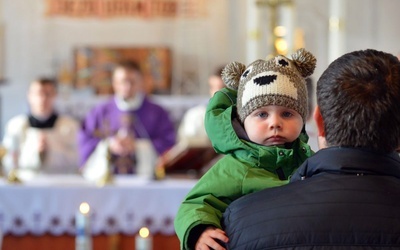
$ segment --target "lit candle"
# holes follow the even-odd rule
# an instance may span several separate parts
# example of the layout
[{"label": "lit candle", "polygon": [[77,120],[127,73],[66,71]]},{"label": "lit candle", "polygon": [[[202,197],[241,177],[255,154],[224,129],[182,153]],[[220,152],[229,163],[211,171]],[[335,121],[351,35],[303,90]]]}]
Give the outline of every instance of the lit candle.
[{"label": "lit candle", "polygon": [[92,250],[92,241],[90,229],[90,217],[89,213],[90,211],[90,207],[88,203],[84,202],[79,205],[79,210],[76,215],[75,219],[76,229],[75,250]]},{"label": "lit candle", "polygon": [[138,234],[135,238],[135,249],[138,250],[152,250],[152,237],[148,228],[144,227],[140,229]]}]

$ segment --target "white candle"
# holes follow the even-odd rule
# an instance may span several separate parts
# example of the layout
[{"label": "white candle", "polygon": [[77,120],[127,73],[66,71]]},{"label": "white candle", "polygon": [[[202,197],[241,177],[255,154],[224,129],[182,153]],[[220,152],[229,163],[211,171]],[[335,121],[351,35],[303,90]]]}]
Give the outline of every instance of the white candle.
[{"label": "white candle", "polygon": [[90,229],[90,207],[88,203],[84,202],[80,204],[79,210],[76,215],[75,220],[76,229],[75,250],[92,250],[92,241]]},{"label": "white candle", "polygon": [[153,246],[152,245],[153,241],[152,237],[148,228],[144,227],[140,229],[138,234],[135,238],[135,249],[138,250],[152,250]]}]

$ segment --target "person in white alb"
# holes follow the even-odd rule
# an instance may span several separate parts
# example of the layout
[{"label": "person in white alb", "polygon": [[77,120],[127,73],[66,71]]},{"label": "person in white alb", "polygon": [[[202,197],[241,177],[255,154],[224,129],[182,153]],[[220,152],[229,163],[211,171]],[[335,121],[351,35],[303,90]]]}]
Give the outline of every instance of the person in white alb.
[{"label": "person in white alb", "polygon": [[71,117],[58,114],[54,108],[55,101],[57,94],[56,82],[52,79],[42,78],[34,81],[30,84],[27,96],[29,107],[29,113],[18,115],[9,120],[6,126],[2,144],[7,152],[3,159],[3,171],[6,175],[13,169],[15,169],[18,177],[22,179],[30,178],[38,173],[61,174],[78,173],[77,131],[79,130],[79,123]]},{"label": "person in white alb", "polygon": [[[205,128],[204,123],[204,119],[206,112],[207,103],[202,103],[187,110],[184,115],[178,129],[178,141],[188,141],[192,144],[194,142],[204,144],[210,144]],[[224,67],[220,67],[208,78],[209,94],[211,98],[214,94],[214,93],[226,86],[222,80],[221,75],[223,68]]]}]

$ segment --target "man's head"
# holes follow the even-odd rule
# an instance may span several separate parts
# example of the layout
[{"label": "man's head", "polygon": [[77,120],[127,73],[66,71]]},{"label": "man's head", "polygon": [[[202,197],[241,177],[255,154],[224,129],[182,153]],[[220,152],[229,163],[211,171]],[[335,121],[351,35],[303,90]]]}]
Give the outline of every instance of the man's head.
[{"label": "man's head", "polygon": [[210,76],[208,80],[209,86],[209,92],[210,96],[213,96],[215,92],[216,92],[224,87],[225,87],[225,85],[221,77],[221,76],[223,68],[224,67],[219,68]]},{"label": "man's head", "polygon": [[28,89],[27,97],[31,112],[33,116],[45,118],[51,115],[54,110],[54,104],[57,93],[56,81],[48,78],[40,78],[30,83],[29,90]]},{"label": "man's head", "polygon": [[118,64],[115,68],[113,72],[112,79],[112,83],[115,94],[121,98],[127,100],[135,97],[136,94],[143,91],[143,76],[140,68],[138,64],[132,61],[125,61]]},{"label": "man's head", "polygon": [[317,100],[318,106],[315,112],[315,117],[319,131],[319,135],[325,137],[327,146],[359,147],[384,152],[393,152],[400,144],[400,64],[398,59],[390,54],[370,49],[366,50],[351,52],[340,57],[330,64],[317,82]]}]

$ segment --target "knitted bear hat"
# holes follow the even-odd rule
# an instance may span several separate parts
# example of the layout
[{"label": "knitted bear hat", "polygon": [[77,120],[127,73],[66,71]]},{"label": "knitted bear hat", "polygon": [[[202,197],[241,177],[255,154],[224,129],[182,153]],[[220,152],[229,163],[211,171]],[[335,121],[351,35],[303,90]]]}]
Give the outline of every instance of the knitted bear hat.
[{"label": "knitted bear hat", "polygon": [[297,111],[302,117],[305,123],[308,111],[307,109],[308,97],[305,79],[313,73],[316,65],[316,58],[309,52],[304,49],[299,49],[291,56],[292,60],[280,55],[268,60],[256,60],[247,67],[243,64],[236,62],[229,63],[223,70],[221,75],[225,84],[230,88],[238,91],[237,102],[237,111],[241,122],[244,122],[245,118],[255,110],[261,107],[271,105],[283,106]]}]

